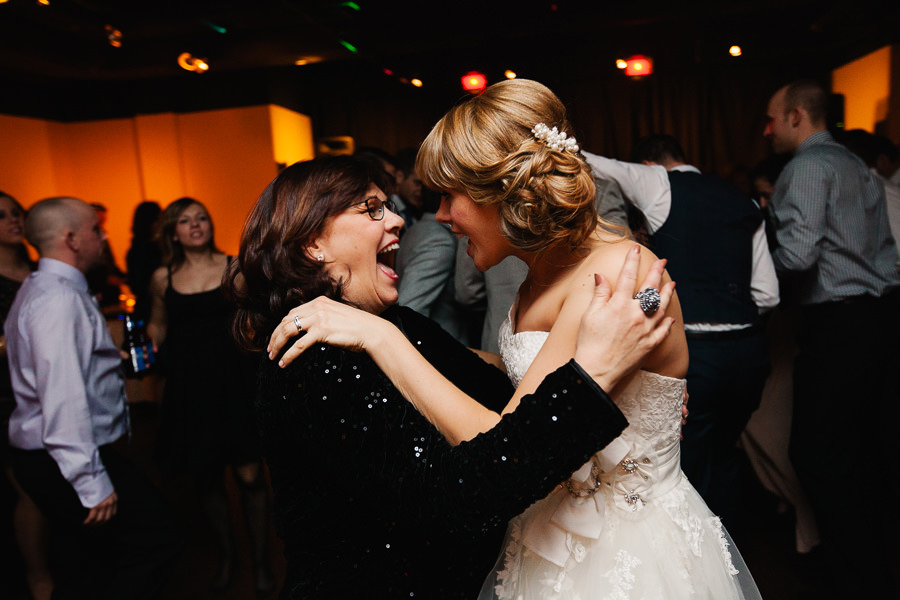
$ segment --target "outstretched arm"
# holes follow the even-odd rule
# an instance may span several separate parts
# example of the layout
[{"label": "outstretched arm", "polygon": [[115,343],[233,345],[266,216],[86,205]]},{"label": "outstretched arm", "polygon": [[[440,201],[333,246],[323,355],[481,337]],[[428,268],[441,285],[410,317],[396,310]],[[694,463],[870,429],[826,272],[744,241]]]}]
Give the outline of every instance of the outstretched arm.
[{"label": "outstretched arm", "polygon": [[[499,417],[463,394],[427,362],[395,327],[381,318],[326,299],[320,298],[292,310],[273,333],[269,347],[270,357],[274,357],[287,341],[297,334],[295,316],[306,332],[283,356],[280,363],[285,364],[316,343],[322,342],[368,353],[407,399],[455,445],[495,426]],[[579,365],[605,390],[612,390],[619,381],[637,366],[647,353],[665,339],[674,320],[664,315],[675,285],[670,282],[661,288],[662,305],[654,315],[646,316],[632,298],[640,260],[639,251],[628,252],[616,286],[616,292],[612,294],[609,283],[602,275],[596,278],[593,298],[582,318],[575,357]],[[658,260],[648,272],[641,287],[660,287],[664,263]]]}]

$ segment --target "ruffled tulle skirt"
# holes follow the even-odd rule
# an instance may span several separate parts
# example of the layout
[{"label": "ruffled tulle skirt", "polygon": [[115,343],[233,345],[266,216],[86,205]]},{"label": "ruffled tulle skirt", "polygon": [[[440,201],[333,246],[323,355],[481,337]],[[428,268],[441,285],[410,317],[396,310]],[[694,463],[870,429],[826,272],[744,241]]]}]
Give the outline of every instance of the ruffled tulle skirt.
[{"label": "ruffled tulle skirt", "polygon": [[680,481],[663,495],[645,503],[623,504],[609,495],[595,499],[600,503],[594,537],[586,537],[570,531],[555,532],[565,547],[565,557],[556,552],[552,562],[539,553],[544,551],[539,543],[530,544],[524,540],[534,539],[534,522],[544,522],[544,526],[557,527],[552,522],[562,502],[595,502],[594,498],[573,500],[566,488],[562,486],[510,522],[505,544],[494,570],[486,580],[479,598],[503,600],[661,600],[706,599],[711,600],[760,599],[759,592],[744,562],[718,518],[711,513],[700,496],[680,473]]}]

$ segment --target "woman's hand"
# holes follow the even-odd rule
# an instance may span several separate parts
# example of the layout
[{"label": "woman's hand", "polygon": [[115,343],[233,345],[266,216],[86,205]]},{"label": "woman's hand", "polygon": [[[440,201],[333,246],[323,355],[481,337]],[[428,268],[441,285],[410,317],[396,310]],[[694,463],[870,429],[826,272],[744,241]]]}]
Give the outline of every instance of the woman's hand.
[{"label": "woman's hand", "polygon": [[575,360],[606,391],[611,391],[622,378],[639,366],[648,353],[666,338],[674,322],[674,318],[664,316],[673,294],[675,283],[671,282],[660,288],[666,260],[658,260],[653,264],[641,286],[641,290],[651,287],[660,290],[661,304],[654,313],[649,315],[643,312],[638,301],[633,298],[640,259],[640,246],[635,246],[627,255],[617,280],[615,293],[610,294],[609,282],[601,275],[595,275],[595,295],[582,319],[578,335]]},{"label": "woman's hand", "polygon": [[389,328],[394,328],[391,324],[378,316],[324,297],[319,297],[291,310],[274,330],[267,347],[269,359],[274,359],[289,340],[299,334],[297,322],[304,332],[284,354],[278,363],[281,368],[287,366],[303,352],[318,342],[322,342],[357,352],[366,351],[376,346],[378,342],[383,340]]}]

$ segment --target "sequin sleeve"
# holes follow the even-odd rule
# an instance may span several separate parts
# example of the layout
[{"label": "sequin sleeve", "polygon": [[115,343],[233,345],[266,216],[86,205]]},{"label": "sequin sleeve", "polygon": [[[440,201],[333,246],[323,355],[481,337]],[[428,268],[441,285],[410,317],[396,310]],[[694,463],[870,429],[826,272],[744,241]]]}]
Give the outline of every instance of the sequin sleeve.
[{"label": "sequin sleeve", "polygon": [[[274,523],[283,544],[291,578],[302,592],[345,587],[360,581],[388,580],[401,587],[408,584],[410,573],[418,573],[428,582],[435,566],[448,563],[433,556],[437,550],[458,548],[461,536],[488,534],[565,479],[593,452],[618,435],[625,427],[625,418],[603,392],[573,362],[550,374],[534,395],[526,396],[517,410],[489,432],[452,448],[429,422],[407,402],[368,356],[322,345],[311,348],[285,369],[262,357],[256,403],[257,415],[274,493]],[[477,560],[473,548],[464,559],[457,558],[457,573],[483,573],[490,565]]]},{"label": "sequin sleeve", "polygon": [[547,377],[534,393],[524,397],[516,411],[505,416],[492,430],[454,448],[437,448],[420,467],[422,499],[411,499],[410,512],[417,512],[425,520],[433,509],[445,516],[447,527],[468,530],[488,529],[504,522],[547,494],[587,460],[589,456],[617,437],[627,425],[625,418],[604,392],[571,360]]},{"label": "sequin sleeve", "polygon": [[446,378],[452,382],[465,393],[486,407],[497,413],[502,412],[515,390],[506,373],[486,362],[444,330],[435,322],[408,308],[398,306],[388,310],[383,316],[396,325],[422,355]]}]

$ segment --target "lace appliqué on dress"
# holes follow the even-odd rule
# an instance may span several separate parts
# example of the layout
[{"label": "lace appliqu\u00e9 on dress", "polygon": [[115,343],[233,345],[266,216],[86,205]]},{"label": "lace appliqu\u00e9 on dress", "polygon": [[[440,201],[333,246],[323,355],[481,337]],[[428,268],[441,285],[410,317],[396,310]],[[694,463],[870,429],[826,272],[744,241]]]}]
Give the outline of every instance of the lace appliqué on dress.
[{"label": "lace appliqu\u00e9 on dress", "polygon": [[[708,598],[736,600],[760,597],[754,585],[735,580],[735,575],[746,568],[719,519],[713,516],[680,470],[680,426],[684,380],[639,370],[617,393],[615,401],[630,423],[616,442],[594,456],[548,497],[536,503],[511,523],[501,569],[492,573],[490,589],[497,596],[480,596],[510,600],[648,600],[652,598]],[[511,380],[517,385],[547,338],[547,332],[527,331],[515,333],[508,319],[500,331],[500,349]]]},{"label": "lace appliqu\u00e9 on dress", "polygon": [[521,571],[523,547],[521,541],[521,517],[516,517],[510,521],[509,540],[505,548],[504,565],[503,570],[497,572],[496,578],[498,582],[494,589],[498,600],[513,600],[513,594],[518,582],[518,575]]},{"label": "lace appliqu\u00e9 on dress", "polygon": [[604,600],[629,600],[630,596],[630,592],[634,586],[635,580],[634,568],[641,564],[641,560],[624,550],[619,550],[616,555],[614,569],[603,574],[603,577],[607,579],[610,583],[610,593],[602,598]]},{"label": "lace appliqu\u00e9 on dress", "polygon": [[718,535],[718,539],[722,552],[724,558],[727,565],[729,574],[735,575],[739,574],[739,571],[734,567],[731,553],[729,548],[729,544],[719,517],[711,517],[710,520],[712,526]]}]

